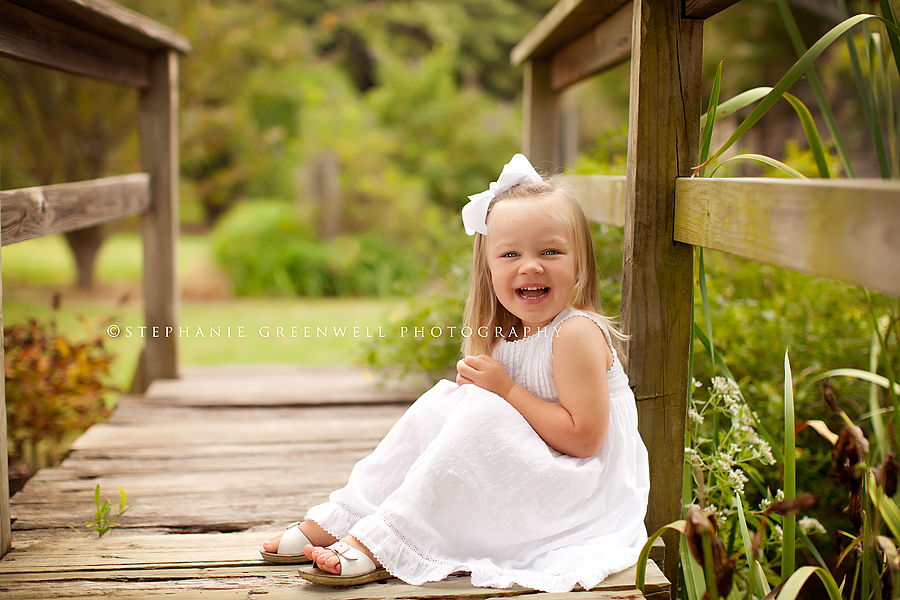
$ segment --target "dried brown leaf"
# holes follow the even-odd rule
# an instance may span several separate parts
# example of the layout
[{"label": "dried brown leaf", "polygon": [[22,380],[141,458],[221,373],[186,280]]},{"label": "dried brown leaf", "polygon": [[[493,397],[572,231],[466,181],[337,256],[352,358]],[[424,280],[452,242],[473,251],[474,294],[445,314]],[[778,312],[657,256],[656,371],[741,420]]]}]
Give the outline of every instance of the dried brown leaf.
[{"label": "dried brown leaf", "polygon": [[765,513],[774,512],[781,515],[791,517],[804,513],[816,503],[818,496],[811,493],[804,493],[793,498],[781,500],[773,503],[765,510]]}]

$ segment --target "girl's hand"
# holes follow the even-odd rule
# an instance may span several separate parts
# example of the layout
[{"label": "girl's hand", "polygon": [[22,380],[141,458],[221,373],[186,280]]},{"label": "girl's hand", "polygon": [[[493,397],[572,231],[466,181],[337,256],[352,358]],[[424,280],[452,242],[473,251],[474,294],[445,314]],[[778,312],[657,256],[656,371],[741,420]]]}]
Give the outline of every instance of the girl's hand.
[{"label": "girl's hand", "polygon": [[500,362],[488,355],[466,356],[456,364],[458,373],[456,380],[458,385],[473,384],[505,398],[513,387],[514,383]]}]

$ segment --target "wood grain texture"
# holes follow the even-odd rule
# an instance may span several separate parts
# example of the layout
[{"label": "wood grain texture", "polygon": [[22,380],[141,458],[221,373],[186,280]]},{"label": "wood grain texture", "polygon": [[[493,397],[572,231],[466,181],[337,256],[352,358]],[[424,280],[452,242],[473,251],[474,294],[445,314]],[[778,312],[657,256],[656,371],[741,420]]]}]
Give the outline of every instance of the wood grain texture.
[{"label": "wood grain texture", "polygon": [[[352,589],[332,589],[309,584],[298,579],[295,566],[266,565],[257,553],[261,543],[301,516],[308,506],[324,501],[332,490],[343,485],[357,460],[369,453],[406,407],[394,405],[287,406],[262,402],[257,406],[209,406],[201,394],[195,406],[188,394],[165,406],[135,395],[123,398],[108,424],[92,427],[61,466],[42,470],[13,499],[14,549],[0,561],[0,590],[10,599],[90,597],[149,598],[166,595],[181,598],[314,598],[342,600],[405,598],[482,600],[523,596],[540,600],[637,600],[644,597],[634,587],[634,568],[610,576],[593,591],[545,595],[520,587],[501,589],[474,588],[466,574],[455,575],[443,581],[414,587],[395,580]],[[121,518],[119,526],[103,538],[83,538],[66,526],[78,524],[94,513],[93,488],[100,483],[102,495],[116,495],[116,485],[128,491],[128,502],[139,506]],[[667,594],[670,586],[654,563],[648,564],[647,593],[650,598]],[[334,375],[332,388],[354,387],[353,379]],[[232,378],[239,377],[240,368],[232,368]],[[186,393],[198,388],[187,386],[178,389]]]},{"label": "wood grain texture", "polygon": [[17,4],[66,24],[70,27],[93,32],[108,38],[133,46],[150,50],[175,49],[182,53],[189,53],[192,48],[187,37],[145,16],[116,3],[106,0],[12,0]]},{"label": "wood grain texture", "polygon": [[739,2],[741,0],[684,0],[684,14],[685,18],[698,19],[706,19],[714,15]]},{"label": "wood grain texture", "polygon": [[146,50],[104,37],[93,32],[75,28],[66,23],[46,16],[7,0],[0,0],[0,55],[76,74],[139,88],[146,87],[148,79],[148,55]]},{"label": "wood grain texture", "polygon": [[514,65],[519,65],[532,58],[548,58],[558,49],[582,35],[624,5],[630,4],[630,0],[559,0],[547,14],[511,51],[511,60]]},{"label": "wood grain texture", "polygon": [[[145,213],[142,224],[144,251],[143,283],[145,323],[149,331],[176,332],[180,309],[176,262],[179,227],[178,164],[178,55],[173,49],[156,53],[151,58],[149,87],[141,92],[139,107],[139,123],[141,158],[143,168],[150,174],[152,199],[151,210]],[[135,377],[141,392],[155,380],[178,378],[178,352],[177,335],[147,336],[141,355]]]},{"label": "wood grain texture", "polygon": [[567,186],[576,196],[590,221],[602,224],[623,227],[625,223],[625,208],[626,176],[585,175],[572,175],[566,177]]},{"label": "wood grain texture", "polygon": [[881,180],[801,180],[774,178],[686,178],[678,180],[676,187],[675,240],[722,251],[753,260],[867,287],[900,296],[900,183]]},{"label": "wood grain texture", "polygon": [[570,85],[620,64],[630,58],[631,46],[632,8],[630,3],[624,5],[585,34],[556,51],[553,55],[551,63],[551,83],[553,91],[560,91]]},{"label": "wood grain texture", "polygon": [[5,191],[0,192],[0,221],[2,225],[2,244],[7,245],[50,234],[76,230],[145,212],[150,204],[149,175],[142,173],[86,181]]},{"label": "wood grain texture", "polygon": [[[650,453],[651,494],[646,522],[650,532],[681,517],[681,479],[688,384],[688,361],[692,329],[692,246],[672,242],[676,177],[689,174],[698,154],[701,93],[702,21],[682,20],[680,1],[635,0],[634,13],[626,193],[626,211],[621,322],[625,332],[631,336],[628,346],[629,378],[638,402],[640,430]],[[675,535],[666,537],[666,573],[672,581],[677,580],[678,540]]]}]

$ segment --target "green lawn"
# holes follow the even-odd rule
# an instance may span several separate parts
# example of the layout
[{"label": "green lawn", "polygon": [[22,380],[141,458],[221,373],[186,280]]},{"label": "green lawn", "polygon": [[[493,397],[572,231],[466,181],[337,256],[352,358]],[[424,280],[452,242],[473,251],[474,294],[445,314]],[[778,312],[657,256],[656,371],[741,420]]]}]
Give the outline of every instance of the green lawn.
[{"label": "green lawn", "polygon": [[[184,299],[181,305],[179,335],[179,364],[300,364],[305,365],[362,364],[368,335],[393,335],[390,323],[398,318],[404,307],[403,299],[297,299],[293,298],[255,299],[227,298],[204,300]],[[56,319],[62,332],[75,339],[83,339],[89,334],[78,315],[84,315],[90,328],[99,331],[116,324],[120,332],[118,336],[105,338],[109,348],[117,355],[113,376],[118,385],[128,389],[142,342],[140,328],[143,324],[142,298],[135,288],[140,279],[141,251],[139,236],[121,233],[107,241],[101,251],[98,267],[99,293],[90,296],[70,289],[74,266],[62,236],[49,236],[2,248],[4,326],[9,326],[33,316],[43,320]],[[182,236],[179,247],[179,265],[183,287],[187,290],[198,285],[197,280],[220,278],[210,271],[214,269],[204,237]],[[55,312],[50,307],[54,291],[63,293],[62,309]],[[125,293],[129,297],[123,304],[119,301]]]}]

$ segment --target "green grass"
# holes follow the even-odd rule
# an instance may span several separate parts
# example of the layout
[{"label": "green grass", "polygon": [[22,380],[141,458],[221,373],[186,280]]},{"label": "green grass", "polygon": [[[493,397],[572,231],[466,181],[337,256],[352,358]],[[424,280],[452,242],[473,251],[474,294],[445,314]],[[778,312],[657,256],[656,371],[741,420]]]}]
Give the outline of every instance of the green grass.
[{"label": "green grass", "polygon": [[[404,309],[403,299],[308,299],[286,298],[266,299],[222,299],[209,300],[182,300],[180,314],[179,364],[296,364],[300,365],[363,364],[367,327],[370,334],[397,335],[389,325]],[[108,325],[115,324],[121,332],[117,337],[105,337],[105,343],[117,356],[112,373],[115,383],[124,389],[129,388],[142,343],[140,328],[144,323],[142,299],[138,289],[141,271],[141,244],[139,235],[126,233],[113,236],[103,245],[98,262],[98,293],[88,294],[73,290],[74,266],[63,236],[49,236],[2,248],[3,296],[3,324],[9,326],[33,316],[41,320],[56,319],[61,332],[75,340],[85,339],[91,331],[105,331]],[[182,236],[179,246],[179,266],[183,289],[202,288],[202,279],[216,279],[205,237]],[[62,308],[56,312],[51,307],[51,299],[56,290],[62,293]],[[335,335],[335,328],[347,327],[344,336]],[[317,335],[317,328],[328,328],[328,335]],[[268,326],[269,337],[263,337],[259,331]],[[78,315],[87,317],[88,330]],[[277,336],[277,327],[282,327],[284,337]],[[309,327],[310,337],[304,337],[304,327]],[[292,337],[292,328],[296,328],[296,337]],[[355,337],[353,327],[360,327]]]},{"label": "green grass", "polygon": [[[74,279],[75,267],[73,259],[63,234],[56,234],[42,237],[3,247],[2,252],[2,274],[5,283],[52,284],[68,283]],[[96,276],[99,283],[130,282],[140,282],[142,270],[142,242],[139,233],[122,232],[111,235],[101,247],[97,261]],[[210,254],[205,236],[185,236],[179,238],[178,255],[179,268],[183,274],[186,269],[199,261],[207,260]]]}]

